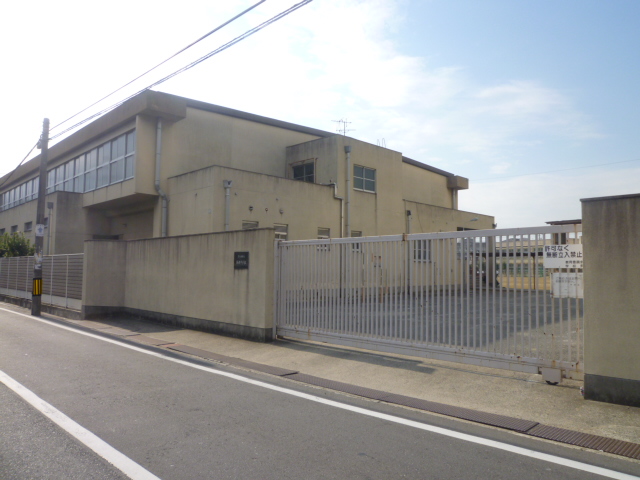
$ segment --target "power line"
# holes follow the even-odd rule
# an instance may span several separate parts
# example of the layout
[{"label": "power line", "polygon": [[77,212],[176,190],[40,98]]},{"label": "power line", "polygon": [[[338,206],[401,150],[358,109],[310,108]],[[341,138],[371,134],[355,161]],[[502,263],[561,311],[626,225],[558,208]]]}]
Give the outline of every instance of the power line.
[{"label": "power line", "polygon": [[599,164],[575,167],[563,169],[540,172],[531,173],[515,175],[496,177],[489,177],[481,179],[476,179],[473,181],[497,180],[520,177],[537,175],[560,172],[589,168],[619,164],[635,162],[640,161],[640,158],[637,159]]},{"label": "power line", "polygon": [[281,12],[270,19],[244,33],[223,45],[181,68],[120,101],[92,115],[51,137],[52,140],[77,127],[95,118],[116,108],[124,103],[128,100],[155,86],[161,84],[185,71],[190,69],[245,39],[288,15],[298,9],[312,2],[314,0],[306,0],[294,5],[288,9]]},{"label": "power line", "polygon": [[38,145],[40,142],[38,141],[30,150],[27,154],[22,160],[10,173],[7,177],[0,185],[0,189],[10,180],[13,175],[17,170],[25,161],[33,151]]},{"label": "power line", "polygon": [[260,0],[260,1],[212,30],[199,38],[161,62],[120,87],[87,107],[61,122],[51,128],[53,130],[92,107],[126,87],[164,64],[175,57],[193,46],[221,29],[255,8],[267,0]]}]

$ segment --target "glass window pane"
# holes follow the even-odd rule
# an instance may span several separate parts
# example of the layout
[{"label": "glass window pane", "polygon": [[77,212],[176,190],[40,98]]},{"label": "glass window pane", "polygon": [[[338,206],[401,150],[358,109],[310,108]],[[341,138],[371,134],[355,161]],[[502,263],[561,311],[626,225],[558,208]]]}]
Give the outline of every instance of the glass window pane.
[{"label": "glass window pane", "polygon": [[74,187],[73,191],[79,193],[83,193],[83,189],[84,175],[82,174],[80,175],[75,177],[74,182]]},{"label": "glass window pane", "polygon": [[122,135],[116,139],[113,143],[113,146],[114,150],[112,153],[112,159],[114,159],[122,157],[125,155],[125,144],[126,136]]},{"label": "glass window pane", "polygon": [[26,183],[26,193],[25,193],[27,201],[28,200],[30,200],[33,192],[33,185],[32,180],[31,180]]},{"label": "glass window pane", "polygon": [[119,159],[121,160],[117,160],[111,164],[111,174],[110,183],[121,182],[124,178],[124,159]]},{"label": "glass window pane", "polygon": [[125,178],[130,178],[134,177],[134,169],[135,165],[134,160],[134,156],[132,155],[126,158],[125,174]]},{"label": "glass window pane", "polygon": [[112,157],[111,154],[111,142],[108,142],[102,146],[103,150],[103,162],[98,164],[104,164],[110,161]]},{"label": "glass window pane", "polygon": [[72,179],[65,181],[63,185],[63,190],[66,191],[72,192],[73,190],[73,179]]},{"label": "glass window pane", "polygon": [[354,180],[354,188],[359,189],[364,189],[364,180],[361,178],[355,177]]},{"label": "glass window pane", "polygon": [[94,149],[87,153],[86,158],[86,171],[96,168],[97,150],[98,149]]},{"label": "glass window pane", "polygon": [[366,179],[374,180],[375,178],[375,171],[376,170],[372,169],[365,168],[364,171],[365,176],[363,177]]},{"label": "glass window pane", "polygon": [[136,137],[135,135],[135,131],[131,132],[126,135],[126,152],[127,154],[131,153],[135,151],[135,141]]},{"label": "glass window pane", "polygon": [[85,174],[85,187],[84,191],[86,192],[94,190],[96,187],[96,170],[91,170]]},{"label": "glass window pane", "polygon": [[75,162],[72,161],[68,162],[64,165],[65,176],[65,180],[69,180],[73,178],[74,172],[74,163]]},{"label": "glass window pane", "polygon": [[64,179],[64,166],[60,166],[56,168],[56,174],[55,181],[56,185],[58,185],[62,183]]},{"label": "glass window pane", "polygon": [[365,184],[364,189],[371,192],[375,191],[375,182],[371,180],[364,180]]},{"label": "glass window pane", "polygon": [[354,176],[362,178],[363,176],[363,168],[359,166],[354,166]]},{"label": "glass window pane", "polygon": [[52,170],[48,172],[47,179],[46,192],[49,193],[53,191],[53,187],[55,183],[55,170]]},{"label": "glass window pane", "polygon": [[84,172],[85,162],[85,156],[84,154],[80,156],[75,160],[75,175],[78,175]]},{"label": "glass window pane", "polygon": [[100,188],[105,186],[109,184],[109,167],[107,164],[106,166],[102,166],[98,168],[97,184],[97,188]]}]

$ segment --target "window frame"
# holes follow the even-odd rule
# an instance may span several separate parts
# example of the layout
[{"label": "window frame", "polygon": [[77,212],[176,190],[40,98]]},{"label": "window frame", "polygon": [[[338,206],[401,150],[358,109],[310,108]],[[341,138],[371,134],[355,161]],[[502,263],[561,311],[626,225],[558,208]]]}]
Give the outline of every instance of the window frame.
[{"label": "window frame", "polygon": [[[274,224],[275,234],[275,239],[278,240],[287,241],[288,237],[288,224]],[[280,228],[284,227],[284,232],[279,232],[278,230],[279,226]]]},{"label": "window frame", "polygon": [[[377,193],[377,176],[376,169],[359,165],[354,164],[353,169],[353,189],[359,191],[370,193]],[[367,182],[373,182],[373,189],[367,188]],[[369,172],[373,172],[373,178],[367,178],[366,173]],[[362,187],[357,187],[356,184],[357,184],[356,180],[360,180],[362,183]],[[357,169],[362,169],[362,175],[356,175]]]},{"label": "window frame", "polygon": [[[307,159],[289,163],[290,172],[290,179],[298,181],[302,181],[308,183],[316,183],[316,164],[317,158],[311,158]],[[304,173],[302,177],[296,178],[294,174],[296,168],[305,167],[311,165],[313,171],[311,175]],[[310,176],[313,179],[310,181],[305,179]]]}]

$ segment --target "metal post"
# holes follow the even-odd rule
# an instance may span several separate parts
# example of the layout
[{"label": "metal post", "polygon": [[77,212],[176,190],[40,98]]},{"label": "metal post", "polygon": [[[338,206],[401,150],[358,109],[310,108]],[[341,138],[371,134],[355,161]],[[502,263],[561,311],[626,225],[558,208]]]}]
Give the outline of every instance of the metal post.
[{"label": "metal post", "polygon": [[[40,159],[39,182],[36,219],[36,229],[34,261],[31,314],[34,316],[40,316],[41,312],[42,278],[43,243],[44,237],[44,219],[47,172],[49,129],[49,119],[45,118],[43,122],[43,129],[41,138],[39,144],[41,150]],[[53,227],[49,224],[49,228]]]}]

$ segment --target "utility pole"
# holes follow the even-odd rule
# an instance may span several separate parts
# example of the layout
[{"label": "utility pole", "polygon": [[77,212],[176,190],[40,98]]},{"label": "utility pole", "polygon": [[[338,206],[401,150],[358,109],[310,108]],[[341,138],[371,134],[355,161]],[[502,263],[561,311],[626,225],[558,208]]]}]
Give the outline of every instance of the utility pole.
[{"label": "utility pole", "polygon": [[[44,231],[45,197],[46,193],[48,151],[49,129],[49,119],[45,118],[43,122],[43,131],[38,146],[41,151],[40,159],[39,182],[36,219],[34,264],[33,279],[32,298],[31,315],[36,316],[41,316],[41,297],[43,289],[42,270]],[[53,225],[49,225],[50,230]]]}]

